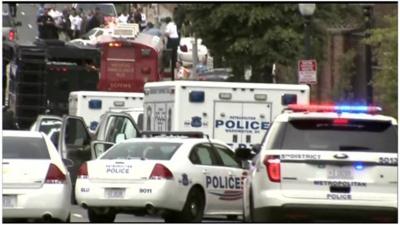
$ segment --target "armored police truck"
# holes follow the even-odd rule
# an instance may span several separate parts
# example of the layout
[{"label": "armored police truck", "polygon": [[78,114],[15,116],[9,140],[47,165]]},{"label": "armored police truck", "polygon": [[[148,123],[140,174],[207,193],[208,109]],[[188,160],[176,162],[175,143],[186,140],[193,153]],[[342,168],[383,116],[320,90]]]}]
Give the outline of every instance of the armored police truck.
[{"label": "armored police truck", "polygon": [[125,92],[114,92],[92,91],[75,91],[70,93],[69,98],[69,115],[80,116],[84,118],[85,123],[89,126],[90,130],[94,131],[98,124],[101,115],[108,111],[120,112],[129,111],[136,109],[142,109],[143,105],[143,99],[144,95],[143,93]]},{"label": "armored police truck", "polygon": [[289,104],[309,104],[310,92],[308,85],[282,84],[240,83],[227,82],[187,81],[163,81],[161,82],[149,82],[145,84],[144,93],[144,117],[143,130],[148,131],[199,131],[204,133],[215,139],[219,139],[225,142],[234,148],[241,146],[248,146],[260,143],[265,133],[269,128],[274,118]]}]

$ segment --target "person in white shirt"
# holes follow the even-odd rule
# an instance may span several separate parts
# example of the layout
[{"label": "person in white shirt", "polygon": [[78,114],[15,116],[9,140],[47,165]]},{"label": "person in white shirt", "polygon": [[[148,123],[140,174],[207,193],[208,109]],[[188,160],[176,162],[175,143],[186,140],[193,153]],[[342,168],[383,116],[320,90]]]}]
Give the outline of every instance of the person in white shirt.
[{"label": "person in white shirt", "polygon": [[127,11],[123,11],[118,18],[118,23],[122,23],[124,24],[128,23],[128,17],[129,17],[127,13],[125,12]]},{"label": "person in white shirt", "polygon": [[[179,44],[179,36],[178,32],[177,27],[174,21],[172,21],[171,17],[167,17],[166,20],[167,25],[164,33],[167,38],[167,46],[166,44],[167,49],[171,49],[172,51],[172,57],[171,61],[172,65],[175,65],[177,60],[177,48]],[[171,75],[172,73],[172,77],[173,77],[174,71],[172,67]]]},{"label": "person in white shirt", "polygon": [[72,39],[74,39],[79,38],[81,29],[82,19],[77,13],[75,9],[74,10],[73,8],[72,13],[69,17],[71,23]]}]

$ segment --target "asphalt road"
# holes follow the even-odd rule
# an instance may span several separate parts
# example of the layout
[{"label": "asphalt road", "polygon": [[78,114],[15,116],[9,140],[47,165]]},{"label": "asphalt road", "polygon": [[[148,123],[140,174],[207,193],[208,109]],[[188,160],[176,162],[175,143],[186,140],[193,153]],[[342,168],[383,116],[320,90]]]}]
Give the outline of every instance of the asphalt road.
[{"label": "asphalt road", "polygon": [[[120,213],[122,214],[117,214],[116,218],[114,222],[117,223],[131,222],[134,223],[163,223],[164,221],[161,217],[149,216],[137,217],[133,215],[128,214],[124,214]],[[71,222],[74,223],[88,223],[89,221],[88,219],[86,210],[81,207],[77,205],[73,205],[72,207],[71,214]],[[228,220],[224,218],[220,217],[211,218],[206,218],[201,222],[212,223],[241,223],[241,221],[239,220]]]}]

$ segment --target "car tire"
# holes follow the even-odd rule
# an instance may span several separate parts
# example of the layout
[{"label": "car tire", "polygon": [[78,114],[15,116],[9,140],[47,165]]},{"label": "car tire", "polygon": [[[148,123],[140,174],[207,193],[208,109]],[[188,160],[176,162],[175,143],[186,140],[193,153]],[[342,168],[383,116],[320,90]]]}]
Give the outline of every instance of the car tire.
[{"label": "car tire", "polygon": [[88,216],[89,222],[100,223],[110,223],[114,222],[116,215],[116,213],[111,210],[108,210],[108,211],[104,213],[100,213],[99,211],[92,208],[88,208],[87,213],[88,211]]},{"label": "car tire", "polygon": [[227,215],[227,220],[237,220],[238,218],[238,216],[236,215]]},{"label": "car tire", "polygon": [[182,211],[177,213],[175,218],[171,215],[174,215],[174,213],[169,216],[165,217],[165,221],[172,222],[182,222],[186,223],[201,222],[203,217],[205,205],[205,201],[203,192],[200,188],[196,187],[192,189],[191,190],[188,195],[184,206]]}]

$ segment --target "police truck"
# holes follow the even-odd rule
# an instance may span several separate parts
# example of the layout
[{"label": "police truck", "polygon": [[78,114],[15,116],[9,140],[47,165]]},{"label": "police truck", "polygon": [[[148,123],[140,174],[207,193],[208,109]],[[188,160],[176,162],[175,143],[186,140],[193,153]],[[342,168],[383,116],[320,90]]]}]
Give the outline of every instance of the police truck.
[{"label": "police truck", "polygon": [[145,84],[144,93],[144,102],[143,109],[144,116],[143,131],[198,131],[207,134],[212,138],[221,140],[234,148],[241,146],[249,146],[260,143],[265,133],[269,128],[274,118],[281,113],[284,108],[289,104],[308,104],[310,99],[310,91],[308,85],[284,84],[273,84],[251,83],[192,81],[164,81],[160,82],[149,82]]},{"label": "police truck", "polygon": [[96,129],[98,124],[100,120],[101,115],[108,111],[119,112],[128,112],[133,111],[142,110],[143,104],[143,100],[144,94],[137,92],[120,92],[86,91],[75,91],[70,93],[68,102],[69,110],[69,115],[76,116],[81,116],[92,131]]}]

